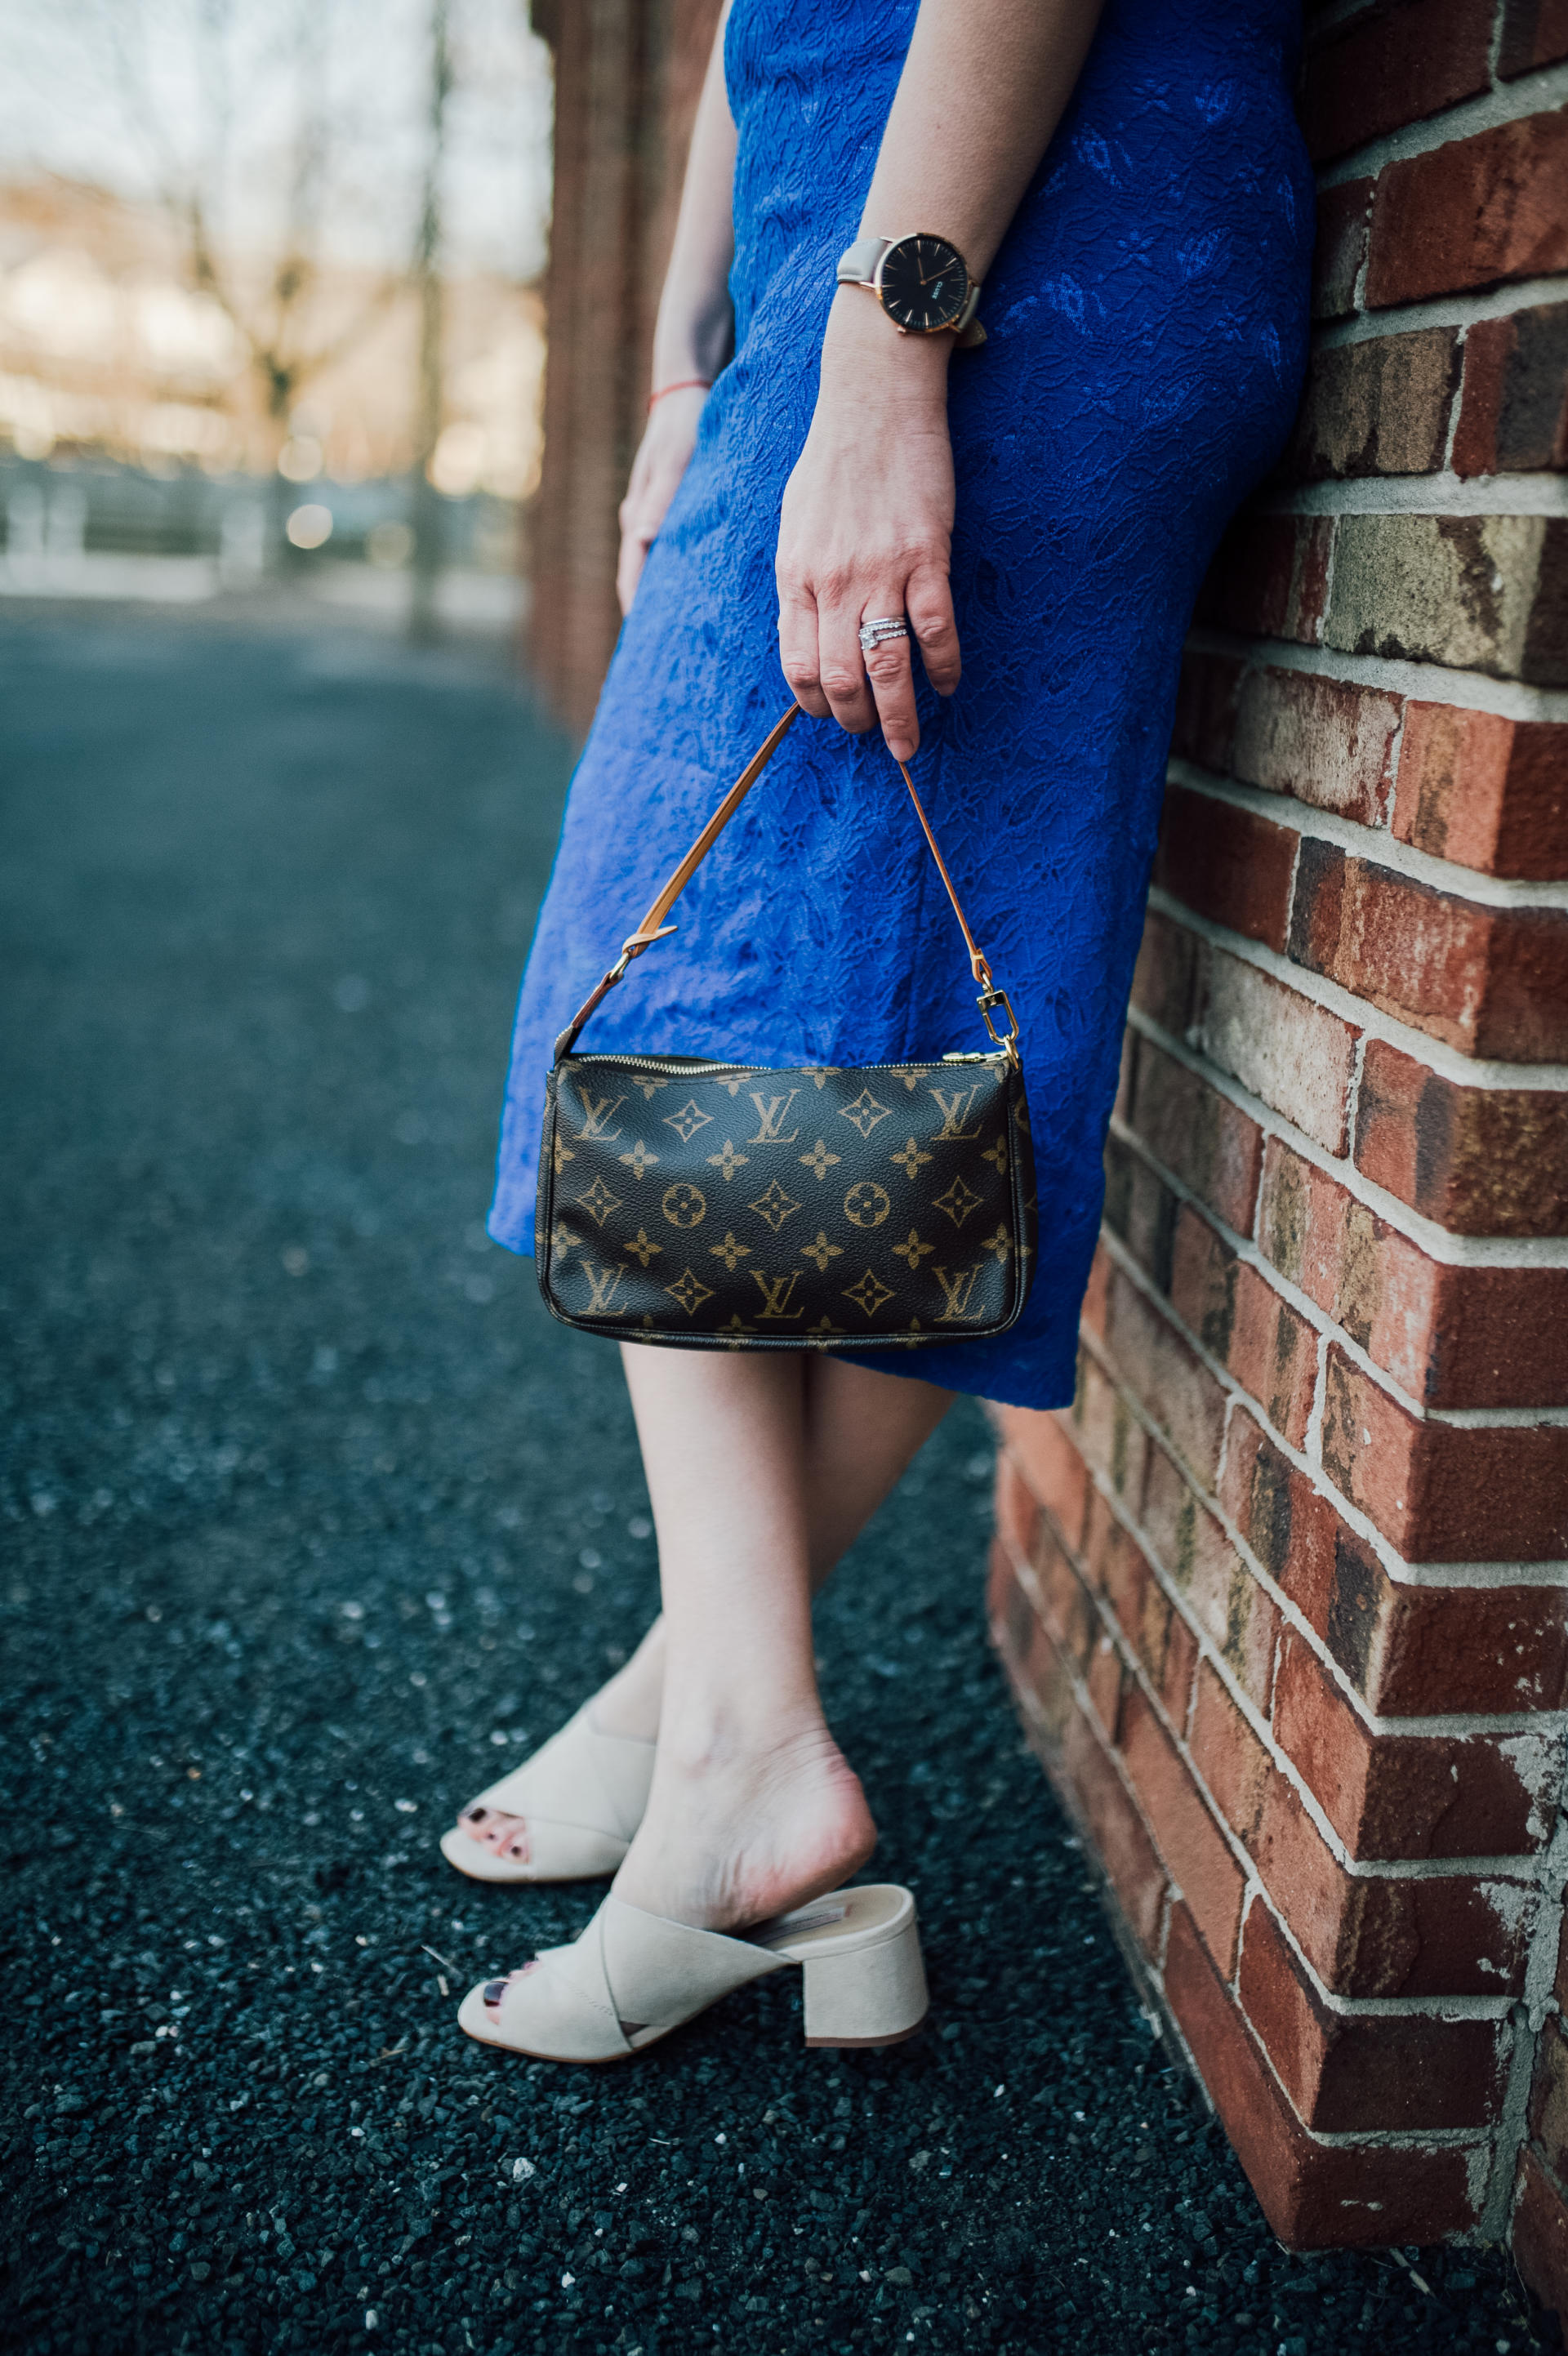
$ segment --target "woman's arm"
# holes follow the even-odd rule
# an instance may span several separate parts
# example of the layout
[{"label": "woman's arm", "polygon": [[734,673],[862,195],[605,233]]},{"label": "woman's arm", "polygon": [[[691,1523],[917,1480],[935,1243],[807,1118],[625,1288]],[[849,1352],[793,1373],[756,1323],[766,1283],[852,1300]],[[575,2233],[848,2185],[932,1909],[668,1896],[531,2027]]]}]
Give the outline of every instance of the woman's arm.
[{"label": "woman's arm", "polygon": [[[859,734],[881,720],[890,750],[907,760],[919,742],[908,641],[890,640],[863,658],[857,635],[862,620],[907,613],[932,685],[944,695],[956,689],[961,666],[948,579],[954,485],[946,407],[948,365],[984,368],[984,351],[956,355],[951,334],[900,336],[872,294],[854,286],[836,293],[823,344],[818,402],[810,434],[785,495],[777,558],[781,662],[801,706]],[[950,239],[983,280],[1071,93],[1098,19],[1101,0],[922,0],[861,223],[862,231],[889,237],[923,230]]]},{"label": "woman's arm", "polygon": [[648,552],[690,459],[705,391],[726,360],[733,326],[727,283],[733,254],[733,186],[736,137],[725,90],[722,48],[730,0],[725,1],[698,104],[671,253],[660,299],[654,337],[651,393],[678,385],[654,402],[619,513],[621,540],[617,584],[622,614],[629,609]]}]

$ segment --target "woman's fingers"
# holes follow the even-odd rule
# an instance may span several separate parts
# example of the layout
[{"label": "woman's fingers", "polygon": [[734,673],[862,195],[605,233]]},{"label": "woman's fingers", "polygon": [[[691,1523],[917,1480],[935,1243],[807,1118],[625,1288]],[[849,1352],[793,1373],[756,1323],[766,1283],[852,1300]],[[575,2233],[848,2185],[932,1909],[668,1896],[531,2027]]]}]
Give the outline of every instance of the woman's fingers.
[{"label": "woman's fingers", "polygon": [[819,669],[822,689],[833,717],[850,733],[863,734],[875,724],[876,713],[858,637],[863,601],[847,602],[840,594],[830,603],[818,603]]},{"label": "woman's fingers", "polygon": [[[868,675],[875,708],[890,754],[907,762],[918,748],[919,734],[914,695],[909,637],[901,635],[865,649],[861,659]],[[904,611],[904,591],[879,592],[866,602],[862,622],[900,619]]]},{"label": "woman's fingers", "polygon": [[923,665],[932,687],[941,695],[950,695],[958,685],[961,669],[961,654],[949,580],[946,572],[922,568],[911,575],[906,593],[906,605],[910,628],[920,648]]},{"label": "woman's fingers", "polygon": [[813,718],[830,717],[830,708],[821,684],[818,636],[818,616],[815,604],[805,593],[786,591],[781,587],[779,622],[779,657],[786,678],[800,707]]}]

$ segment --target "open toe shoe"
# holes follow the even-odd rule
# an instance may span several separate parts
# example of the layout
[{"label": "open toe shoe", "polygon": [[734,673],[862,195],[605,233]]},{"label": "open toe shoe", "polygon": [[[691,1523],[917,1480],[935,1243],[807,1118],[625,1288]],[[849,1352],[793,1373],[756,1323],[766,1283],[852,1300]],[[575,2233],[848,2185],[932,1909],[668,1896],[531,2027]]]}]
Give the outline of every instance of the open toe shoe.
[{"label": "open toe shoe", "polygon": [[602,1732],[591,1722],[591,1705],[585,1705],[563,1729],[521,1765],[480,1794],[463,1814],[480,1810],[525,1819],[528,1857],[508,1858],[476,1838],[460,1824],[446,1830],[439,1844],[446,1860],[470,1879],[494,1883],[522,1884],[605,1877],[618,1869],[645,1812],[657,1745]]},{"label": "open toe shoe", "polygon": [[[580,2063],[603,2063],[633,2056],[737,1987],[793,1965],[803,1971],[805,2042],[817,2047],[884,2046],[911,2037],[926,2019],[929,2000],[912,1894],[896,1884],[843,1888],[736,1938],[648,1913],[609,1894],[575,1944],[544,1951],[521,1974],[474,1987],[459,2007],[458,2024],[471,2038],[536,2058]],[[493,2012],[486,1996],[499,1997]]]}]

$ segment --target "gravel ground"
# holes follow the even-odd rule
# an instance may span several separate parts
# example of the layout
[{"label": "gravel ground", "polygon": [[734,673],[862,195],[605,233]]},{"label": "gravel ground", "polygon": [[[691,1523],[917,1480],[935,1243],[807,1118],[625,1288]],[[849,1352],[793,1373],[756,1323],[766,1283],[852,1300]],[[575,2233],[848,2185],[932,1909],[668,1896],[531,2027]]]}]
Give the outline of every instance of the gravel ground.
[{"label": "gravel ground", "polygon": [[103,616],[13,620],[0,637],[6,824],[0,873],[6,970],[4,1475],[10,2038],[4,2073],[4,2335],[16,2350],[503,2351],[889,2350],[1326,2351],[1555,2347],[1496,2251],[1290,2257],[1275,2245],[1218,2129],[1133,2001],[1082,1855],[1024,1751],[983,1633],[990,1454],[978,1409],[957,1412],[838,1579],[820,1613],[825,1695],[885,1829],[874,1872],[918,1890],[936,2010],[924,2036],[890,2054],[808,2053],[787,1986],[740,1996],[628,2069],[577,2072],[484,2052],[455,2031],[456,1996],[587,1921],[595,1890],[517,1894],[459,1882],[433,1847],[456,1804],[554,1728],[639,1630],[656,1592],[646,1499],[613,1353],[548,1321],[526,1267],[489,1247],[481,1228],[512,996],[567,770],[565,754],[491,659],[355,639]]}]

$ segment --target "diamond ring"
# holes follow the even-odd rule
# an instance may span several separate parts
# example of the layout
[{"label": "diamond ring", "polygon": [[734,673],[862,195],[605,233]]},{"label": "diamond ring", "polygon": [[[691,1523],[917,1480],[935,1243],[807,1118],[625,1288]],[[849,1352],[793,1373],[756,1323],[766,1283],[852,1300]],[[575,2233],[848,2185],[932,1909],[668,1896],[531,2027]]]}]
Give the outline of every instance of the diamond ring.
[{"label": "diamond ring", "polygon": [[858,635],[863,652],[868,652],[884,642],[908,638],[910,635],[907,619],[899,616],[865,620],[860,627]]}]

